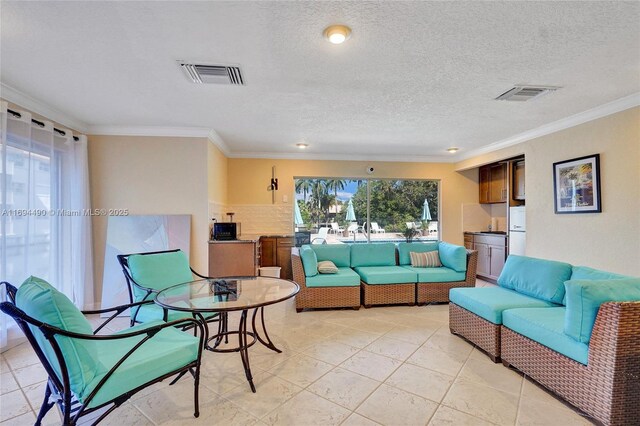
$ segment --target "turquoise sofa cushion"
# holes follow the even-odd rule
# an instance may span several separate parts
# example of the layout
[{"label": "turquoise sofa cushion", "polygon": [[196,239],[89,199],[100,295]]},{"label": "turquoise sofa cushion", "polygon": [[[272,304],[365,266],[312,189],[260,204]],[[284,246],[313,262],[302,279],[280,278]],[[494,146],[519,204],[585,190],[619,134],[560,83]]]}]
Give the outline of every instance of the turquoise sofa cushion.
[{"label": "turquoise sofa cushion", "polygon": [[565,282],[566,294],[566,305],[567,313],[564,324],[564,332],[572,338],[580,342],[589,343],[592,331],[599,308],[602,303],[613,301],[619,302],[630,301],[640,301],[640,278],[627,278],[625,279],[599,280],[570,280]]},{"label": "turquoise sofa cushion", "polygon": [[420,242],[413,242],[409,243],[405,242],[400,242],[398,245],[398,251],[399,265],[411,265],[410,252],[416,252],[420,253],[438,250],[438,242],[432,242],[428,243]]},{"label": "turquoise sofa cushion", "polygon": [[510,255],[507,259],[503,270],[498,279],[498,284],[502,287],[515,290],[520,293],[554,303],[561,304],[564,297],[564,282],[570,278],[572,271],[572,266],[567,263],[515,255]]},{"label": "turquoise sofa cushion", "polygon": [[[19,287],[16,296],[16,306],[31,317],[55,327],[71,332],[89,335],[94,334],[91,325],[81,312],[65,295],[54,288],[47,282],[39,278],[31,276]],[[75,339],[58,335],[56,339],[64,357],[68,370],[71,389],[75,394],[81,394],[85,389],[88,383],[93,380],[100,365],[96,362],[98,354],[94,341]],[[39,345],[60,379],[62,380],[60,365],[51,345],[37,327],[29,326]]]},{"label": "turquoise sofa cushion", "polygon": [[[588,267],[582,266],[573,266],[570,280],[603,280],[616,279],[633,278],[628,276],[623,275],[599,270]],[[565,296],[563,300],[563,305],[566,305],[566,291]]]},{"label": "turquoise sofa cushion", "polygon": [[370,244],[352,244],[351,251],[351,267],[384,266],[396,266],[396,248],[394,243],[372,243]]},{"label": "turquoise sofa cushion", "polygon": [[458,272],[466,272],[467,266],[467,252],[465,247],[451,244],[444,242],[440,242],[438,246],[440,259],[443,265]]},{"label": "turquoise sofa cushion", "polygon": [[515,308],[540,308],[553,307],[558,306],[546,301],[545,301],[521,294],[515,291],[495,286],[497,287],[467,288],[454,288],[450,290],[449,295],[450,301],[463,308],[481,317],[490,322],[498,325],[502,324],[503,320],[502,315],[505,310]]},{"label": "turquoise sofa cushion", "polygon": [[[165,374],[172,372],[196,360],[198,352],[199,339],[190,334],[171,327],[163,329],[139,348],[119,366],[114,373],[101,388],[89,404],[90,408],[98,406]],[[100,370],[82,393],[76,395],[82,403],[97,386],[111,368],[137,343],[141,341],[146,335],[99,342],[98,361],[101,366]],[[162,323],[160,320],[123,330],[117,334],[121,334],[139,330]]]},{"label": "turquoise sofa cushion", "polygon": [[316,254],[318,261],[331,261],[338,267],[350,267],[351,263],[351,249],[349,244],[322,244],[324,245],[314,244],[312,247]]},{"label": "turquoise sofa cushion", "polygon": [[360,286],[360,276],[350,268],[346,267],[338,267],[338,272],[335,274],[319,274],[313,277],[306,277],[306,287],[335,287]]},{"label": "turquoise sofa cushion", "polygon": [[510,309],[503,312],[503,325],[508,328],[555,351],[576,361],[586,365],[588,360],[588,345],[577,341],[571,338],[564,333],[565,307],[560,306],[551,308],[540,308]]},{"label": "turquoise sofa cushion", "polygon": [[[193,277],[187,257],[184,252],[180,251],[175,252],[143,255],[141,254],[135,254],[128,257],[128,263],[132,278],[142,287],[150,288],[156,290],[161,290],[170,286],[186,282],[192,281]],[[134,287],[135,301],[140,301],[144,299],[145,292]]]},{"label": "turquoise sofa cushion", "polygon": [[464,281],[466,278],[466,272],[458,272],[452,269],[446,267],[426,268],[417,268],[409,266],[401,266],[404,268],[417,274],[417,283],[429,283],[452,282]]},{"label": "turquoise sofa cushion", "polygon": [[318,275],[318,262],[316,252],[308,245],[304,245],[300,247],[299,252],[306,278],[307,277],[312,277]]},{"label": "turquoise sofa cushion", "polygon": [[417,282],[417,274],[403,267],[397,266],[361,266],[355,268],[355,270],[361,278],[363,282],[373,285],[378,284],[415,283]]}]

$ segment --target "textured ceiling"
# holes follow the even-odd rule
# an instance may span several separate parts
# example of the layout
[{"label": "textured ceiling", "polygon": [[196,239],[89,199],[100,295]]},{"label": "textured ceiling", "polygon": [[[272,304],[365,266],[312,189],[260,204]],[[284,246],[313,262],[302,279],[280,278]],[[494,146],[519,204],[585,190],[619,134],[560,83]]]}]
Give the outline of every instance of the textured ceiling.
[{"label": "textured ceiling", "polygon": [[[214,129],[234,155],[284,155],[298,152],[294,144],[303,140],[310,145],[307,156],[380,159],[397,156],[452,157],[443,150],[451,146],[461,147],[458,157],[487,145],[640,91],[640,2],[166,2],[27,2],[1,1],[0,82],[87,124],[89,130],[105,126],[201,127]],[[179,59],[216,63],[241,64],[247,86],[196,85],[189,82],[175,63]],[[562,85],[563,89],[525,104],[492,100],[516,84]],[[324,27],[336,23],[348,24],[353,30],[351,39],[342,45],[330,45],[321,36]]]}]

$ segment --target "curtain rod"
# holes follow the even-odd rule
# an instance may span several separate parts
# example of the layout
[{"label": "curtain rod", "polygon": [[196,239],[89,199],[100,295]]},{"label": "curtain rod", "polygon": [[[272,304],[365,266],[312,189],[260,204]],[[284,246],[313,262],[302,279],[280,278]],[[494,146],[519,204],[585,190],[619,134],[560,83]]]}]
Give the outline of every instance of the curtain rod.
[{"label": "curtain rod", "polygon": [[[7,108],[7,112],[11,114],[15,117],[17,118],[21,118],[22,114],[16,111]],[[31,122],[41,127],[45,127],[45,126],[44,122],[31,118]],[[66,132],[57,128],[54,127],[53,130],[57,133],[62,136],[66,136]],[[79,137],[73,136],[73,140],[75,141],[79,141]]]}]

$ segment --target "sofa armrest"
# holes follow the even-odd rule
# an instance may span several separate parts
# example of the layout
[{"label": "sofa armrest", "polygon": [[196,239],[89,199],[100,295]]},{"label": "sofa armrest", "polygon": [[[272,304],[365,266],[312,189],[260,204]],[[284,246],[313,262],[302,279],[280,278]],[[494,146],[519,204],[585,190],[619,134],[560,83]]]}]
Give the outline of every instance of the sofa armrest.
[{"label": "sofa armrest", "polygon": [[294,249],[292,252],[291,258],[293,275],[293,281],[297,283],[300,286],[301,290],[306,289],[306,277],[305,273],[301,259],[299,255],[299,251]]},{"label": "sofa armrest", "polygon": [[475,287],[477,270],[478,255],[478,251],[472,250],[467,249],[467,268],[465,280],[469,287]]}]

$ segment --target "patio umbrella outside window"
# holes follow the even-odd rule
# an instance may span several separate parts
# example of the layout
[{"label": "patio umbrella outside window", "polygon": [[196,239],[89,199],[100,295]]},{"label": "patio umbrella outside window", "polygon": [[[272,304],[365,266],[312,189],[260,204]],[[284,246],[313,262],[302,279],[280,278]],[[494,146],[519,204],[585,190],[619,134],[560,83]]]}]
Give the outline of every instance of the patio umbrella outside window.
[{"label": "patio umbrella outside window", "polygon": [[294,211],[294,222],[296,226],[299,226],[304,224],[301,214],[298,202],[297,203],[297,199],[295,202]]},{"label": "patio umbrella outside window", "polygon": [[349,199],[345,220],[349,222],[355,222],[356,220],[355,212],[353,207],[352,200],[353,199]]},{"label": "patio umbrella outside window", "polygon": [[423,220],[421,221],[431,221],[432,219],[430,211],[427,200],[426,198],[423,205],[423,210],[421,219]]}]

